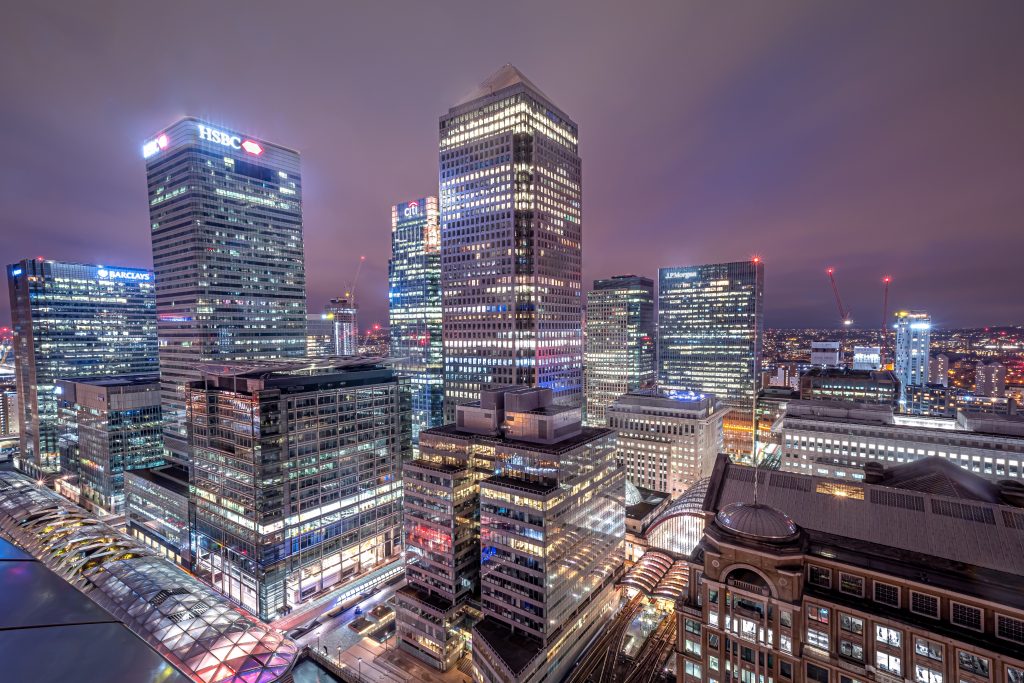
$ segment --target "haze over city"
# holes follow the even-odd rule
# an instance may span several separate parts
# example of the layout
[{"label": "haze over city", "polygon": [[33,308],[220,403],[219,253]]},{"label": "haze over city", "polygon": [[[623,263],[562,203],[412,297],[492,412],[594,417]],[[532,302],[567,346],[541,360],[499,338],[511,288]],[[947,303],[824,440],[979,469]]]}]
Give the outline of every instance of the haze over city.
[{"label": "haze over city", "polygon": [[[625,272],[656,277],[657,267],[737,260],[759,253],[766,262],[766,323],[772,327],[836,326],[838,320],[823,268],[833,266],[856,326],[878,326],[882,275],[893,275],[892,306],[927,308],[939,328],[1021,323],[1020,299],[1004,295],[1018,283],[1024,208],[1024,90],[1020,86],[1024,6],[1015,2],[986,3],[984,13],[971,3],[744,3],[741,8],[714,3],[521,2],[512,7],[475,3],[181,3],[162,5],[131,3],[29,3],[7,7],[0,31],[0,137],[6,160],[0,173],[5,263],[29,256],[149,268],[151,263],[142,141],[187,114],[300,150],[304,188],[303,222],[310,310],[344,290],[362,254],[367,256],[359,287],[362,322],[385,322],[391,204],[437,192],[437,118],[499,66],[511,61],[579,124],[583,177],[584,282]],[[5,298],[0,319],[10,318]]]}]

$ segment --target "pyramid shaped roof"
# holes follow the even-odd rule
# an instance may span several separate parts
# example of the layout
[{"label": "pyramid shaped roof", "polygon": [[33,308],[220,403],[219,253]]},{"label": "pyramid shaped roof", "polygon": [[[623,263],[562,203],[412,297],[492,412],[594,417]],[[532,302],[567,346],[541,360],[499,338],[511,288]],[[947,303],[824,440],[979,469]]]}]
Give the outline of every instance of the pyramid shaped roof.
[{"label": "pyramid shaped roof", "polygon": [[485,80],[473,91],[455,105],[460,106],[481,98],[491,95],[498,91],[515,85],[520,84],[533,91],[544,99],[550,102],[550,98],[526,77],[518,68],[511,64],[505,64]]}]

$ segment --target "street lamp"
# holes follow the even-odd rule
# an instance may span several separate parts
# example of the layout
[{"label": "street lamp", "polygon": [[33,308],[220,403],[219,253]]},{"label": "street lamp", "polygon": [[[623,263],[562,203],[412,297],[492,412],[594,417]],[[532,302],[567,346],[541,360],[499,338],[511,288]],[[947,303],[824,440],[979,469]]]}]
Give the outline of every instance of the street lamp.
[{"label": "street lamp", "polygon": [[363,661],[361,657],[357,658],[357,662],[358,666],[357,670],[358,672],[358,679],[359,683],[362,683],[361,668],[362,661]]}]

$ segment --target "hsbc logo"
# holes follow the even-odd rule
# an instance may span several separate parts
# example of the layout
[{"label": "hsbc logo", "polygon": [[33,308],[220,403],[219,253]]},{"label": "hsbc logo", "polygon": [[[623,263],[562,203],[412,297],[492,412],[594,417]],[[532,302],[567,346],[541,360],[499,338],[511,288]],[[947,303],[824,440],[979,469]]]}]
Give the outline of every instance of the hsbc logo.
[{"label": "hsbc logo", "polygon": [[239,136],[216,129],[211,128],[202,124],[197,124],[199,139],[235,149],[240,149],[257,156],[263,153],[263,149],[260,144],[252,140],[244,139]]},{"label": "hsbc logo", "polygon": [[403,210],[403,218],[410,218],[419,215],[419,204],[414,202],[407,205]]}]

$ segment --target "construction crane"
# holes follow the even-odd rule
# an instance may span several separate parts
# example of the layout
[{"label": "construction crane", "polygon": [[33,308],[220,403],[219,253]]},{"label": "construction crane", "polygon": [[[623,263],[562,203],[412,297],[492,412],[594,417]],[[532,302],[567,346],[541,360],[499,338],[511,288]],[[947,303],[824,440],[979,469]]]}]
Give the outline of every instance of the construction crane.
[{"label": "construction crane", "polygon": [[354,308],[356,305],[356,289],[360,273],[366,258],[365,256],[360,256],[356,271],[351,283],[350,289],[346,293],[346,297],[349,298],[351,304]]},{"label": "construction crane", "polygon": [[834,275],[834,268],[829,266],[826,270],[831,285],[842,324],[842,338],[839,356],[840,366],[844,366],[844,350],[847,345],[847,330],[852,323],[852,320],[848,311],[842,301]]},{"label": "construction crane", "polygon": [[888,310],[889,287],[892,277],[887,275],[882,278],[884,287],[883,308],[880,331],[881,331],[880,358],[880,365],[883,370],[886,366],[885,363],[887,343],[887,331],[886,326],[887,324]]}]

